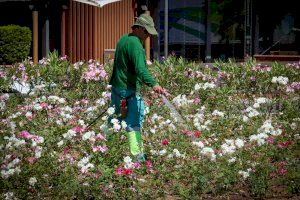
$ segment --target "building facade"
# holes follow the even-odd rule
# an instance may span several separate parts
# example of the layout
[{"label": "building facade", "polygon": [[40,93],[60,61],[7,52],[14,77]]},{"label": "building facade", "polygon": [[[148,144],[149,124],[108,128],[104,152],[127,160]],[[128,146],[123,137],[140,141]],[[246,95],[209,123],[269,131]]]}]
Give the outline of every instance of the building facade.
[{"label": "building facade", "polygon": [[297,1],[292,0],[280,1],[248,0],[183,0],[177,1],[163,0],[159,0],[157,6],[153,12],[159,32],[159,39],[155,45],[157,57],[165,56],[166,45],[168,49],[167,55],[171,53],[192,60],[211,61],[214,59],[223,59],[234,58],[242,61],[245,57],[257,55],[286,54],[296,55],[300,53],[300,17],[297,6]]},{"label": "building facade", "polygon": [[81,60],[96,59],[104,63],[106,55],[113,54],[116,44],[121,35],[129,32],[136,16],[147,11],[154,19],[158,33],[158,37],[153,37],[145,43],[147,59],[152,58],[159,59],[167,55],[172,54],[196,61],[210,62],[216,59],[223,59],[234,58],[241,61],[246,57],[255,55],[286,54],[298,55],[300,51],[300,16],[297,9],[297,1],[290,0],[274,2],[255,0],[182,0],[178,1],[162,0],[122,0],[99,7],[93,6],[82,2],[95,0],[80,0],[81,2],[74,0],[0,0],[0,25],[16,24],[30,27],[33,33],[33,39],[31,55],[36,62],[50,52],[56,50],[63,56],[67,55],[73,63]]},{"label": "building facade", "polygon": [[108,4],[102,7],[98,7],[71,0],[20,0],[18,1],[0,0],[0,25],[16,24],[30,27],[33,33],[32,54],[33,60],[36,62],[50,52],[56,50],[63,56],[67,55],[72,62],[76,62],[81,60],[96,59],[103,62],[105,51],[109,52],[114,49],[118,39],[122,35],[131,31],[131,26],[133,23],[136,15],[135,8],[135,2],[131,0],[124,0]]}]

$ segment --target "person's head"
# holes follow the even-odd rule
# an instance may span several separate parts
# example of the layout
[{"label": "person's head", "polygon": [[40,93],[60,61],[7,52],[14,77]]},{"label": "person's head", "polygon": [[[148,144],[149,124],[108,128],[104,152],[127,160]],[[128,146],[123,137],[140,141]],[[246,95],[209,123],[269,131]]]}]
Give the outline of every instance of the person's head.
[{"label": "person's head", "polygon": [[142,40],[144,41],[145,39],[151,35],[156,35],[158,34],[154,26],[154,24],[153,20],[151,16],[147,14],[141,14],[136,20],[134,24],[132,26],[133,33]]}]

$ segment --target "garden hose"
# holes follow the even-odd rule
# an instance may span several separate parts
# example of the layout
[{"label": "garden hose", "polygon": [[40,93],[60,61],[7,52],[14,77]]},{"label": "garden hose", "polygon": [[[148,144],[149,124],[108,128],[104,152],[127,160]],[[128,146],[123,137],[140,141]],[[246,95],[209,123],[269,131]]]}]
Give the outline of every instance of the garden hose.
[{"label": "garden hose", "polygon": [[189,127],[186,122],[176,109],[170,102],[166,97],[165,95],[161,95],[162,100],[165,105],[167,106],[178,122],[182,124],[186,130],[187,129],[189,128]]},{"label": "garden hose", "polygon": [[103,112],[98,115],[93,121],[89,123],[86,129],[90,128],[99,118],[103,116],[103,114],[107,112],[108,108],[106,108]]}]

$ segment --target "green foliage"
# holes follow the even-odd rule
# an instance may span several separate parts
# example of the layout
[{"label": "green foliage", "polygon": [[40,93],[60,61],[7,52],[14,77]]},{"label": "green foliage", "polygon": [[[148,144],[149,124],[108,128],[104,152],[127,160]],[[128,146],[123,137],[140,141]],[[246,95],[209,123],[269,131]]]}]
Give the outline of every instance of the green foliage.
[{"label": "green foliage", "polygon": [[260,164],[255,168],[255,172],[252,173],[249,179],[249,184],[252,195],[256,197],[265,197],[266,194],[269,186],[269,172],[270,168],[265,164],[267,163],[262,163],[264,164]]},{"label": "green foliage", "polygon": [[29,55],[31,46],[32,36],[31,30],[27,27],[21,27],[17,25],[9,25],[7,26],[0,26],[0,63],[5,64],[13,64],[17,62],[19,62],[23,60]]},{"label": "green foliage", "polygon": [[[299,90],[296,86],[293,92],[287,90],[294,83],[299,82],[299,66],[274,63],[268,66],[261,66],[251,59],[244,63],[226,62],[216,62],[211,66],[187,62],[182,58],[170,57],[161,63],[156,61],[149,68],[160,84],[171,93],[168,97],[186,122],[187,127],[183,127],[175,120],[170,112],[157,95],[151,93],[147,87],[142,92],[150,112],[146,114],[143,130],[144,147],[149,162],[137,164],[135,158],[129,152],[128,140],[124,128],[116,132],[112,126],[107,126],[108,113],[96,118],[109,107],[109,90],[107,86],[112,67],[111,64],[101,65],[95,61],[71,63],[64,57],[59,57],[56,51],[51,53],[35,65],[28,59],[9,67],[3,68],[5,73],[0,79],[3,88],[9,88],[13,81],[26,82],[30,87],[28,94],[6,96],[2,93],[0,97],[1,154],[1,171],[0,188],[1,197],[13,193],[15,198],[66,199],[173,199],[230,198],[232,194],[250,198],[280,197],[282,191],[288,198],[299,195],[299,98]],[[272,79],[280,76],[287,77],[288,81],[285,85]],[[135,164],[134,168],[123,160],[129,156]],[[250,116],[249,107],[256,110],[259,114]],[[265,102],[256,103],[258,98],[267,98]],[[95,123],[87,128],[88,124],[96,119]],[[86,134],[94,134],[88,140]],[[32,136],[27,136],[23,131],[27,131]],[[102,147],[101,152],[95,147]]]}]

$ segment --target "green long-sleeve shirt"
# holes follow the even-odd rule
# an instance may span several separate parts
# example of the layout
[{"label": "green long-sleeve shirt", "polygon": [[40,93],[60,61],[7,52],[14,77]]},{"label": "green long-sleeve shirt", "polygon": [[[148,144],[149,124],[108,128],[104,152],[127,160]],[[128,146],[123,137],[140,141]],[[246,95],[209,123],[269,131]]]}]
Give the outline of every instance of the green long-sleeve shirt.
[{"label": "green long-sleeve shirt", "polygon": [[129,89],[138,90],[143,83],[151,87],[155,86],[156,82],[150,73],[146,65],[145,53],[141,42],[139,38],[135,36],[130,34],[125,34],[127,35],[122,36],[119,41],[116,48],[115,54],[113,71],[112,76],[110,80],[110,84],[115,87],[123,89]]}]

